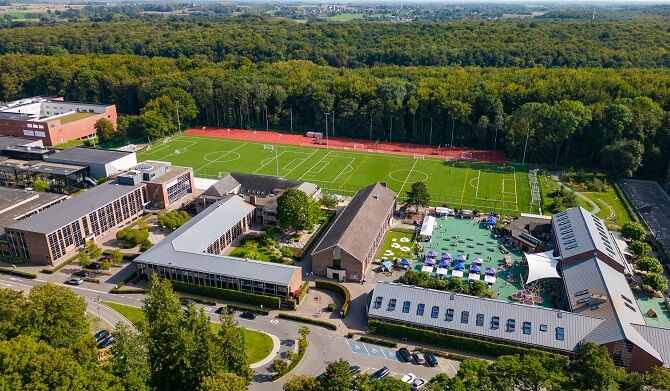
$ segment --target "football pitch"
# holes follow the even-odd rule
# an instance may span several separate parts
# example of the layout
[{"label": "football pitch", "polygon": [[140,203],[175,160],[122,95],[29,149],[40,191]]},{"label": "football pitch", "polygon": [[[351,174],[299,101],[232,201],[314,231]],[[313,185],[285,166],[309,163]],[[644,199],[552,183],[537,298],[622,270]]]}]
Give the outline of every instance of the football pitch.
[{"label": "football pitch", "polygon": [[349,150],[330,149],[315,147],[269,144],[247,141],[184,135],[180,135],[152,145],[138,153],[138,159],[164,161],[177,165],[193,167],[196,177],[218,179],[231,172],[236,172],[275,176],[315,183],[326,193],[351,196],[359,189],[375,182],[386,182],[387,186],[398,193],[401,203],[413,182],[422,181],[428,186],[432,206],[448,205],[452,207],[510,214],[538,213],[538,206],[531,206],[531,194],[527,170],[510,165],[447,161],[427,156],[411,156]]}]

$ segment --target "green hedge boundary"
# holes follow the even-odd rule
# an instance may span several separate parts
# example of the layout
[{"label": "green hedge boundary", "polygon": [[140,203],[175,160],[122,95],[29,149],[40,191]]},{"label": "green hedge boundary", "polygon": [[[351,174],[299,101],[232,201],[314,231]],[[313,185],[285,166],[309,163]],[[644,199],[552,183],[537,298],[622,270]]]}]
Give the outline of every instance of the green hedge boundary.
[{"label": "green hedge boundary", "polygon": [[252,311],[258,313],[258,314],[267,315],[269,314],[269,311],[262,309],[258,307],[247,306],[234,304],[229,304],[225,306],[227,307],[234,308],[234,309],[242,311]]},{"label": "green hedge boundary", "polygon": [[366,336],[364,335],[359,338],[360,341],[374,344],[393,348],[397,347],[398,344],[395,342],[377,338]]},{"label": "green hedge boundary", "polygon": [[[131,261],[133,260],[141,254],[127,253],[122,252],[124,260],[125,259]],[[103,255],[111,256],[112,254],[112,250],[107,249],[102,251]]]},{"label": "green hedge boundary", "polygon": [[281,372],[272,375],[272,380],[275,381],[290,373],[296,366],[300,363],[304,356],[307,348],[305,346],[305,349],[299,349],[297,356],[294,360],[292,360],[285,370]]},{"label": "green hedge boundary", "polygon": [[437,350],[419,347],[417,350],[423,353],[430,353],[434,355],[458,361],[463,361],[467,359],[470,360],[476,360],[486,362],[486,361],[481,359],[469,357],[464,355],[454,353],[450,353]]},{"label": "green hedge boundary", "polygon": [[315,325],[330,329],[331,330],[337,330],[337,326],[335,324],[328,322],[309,318],[300,316],[292,315],[284,313],[278,313],[278,317],[282,318],[296,321]]},{"label": "green hedge boundary", "polygon": [[59,265],[55,267],[47,268],[42,269],[41,272],[47,274],[53,274],[63,268],[67,265],[74,261],[78,258],[78,255],[76,255],[65,261]]},{"label": "green hedge boundary", "polygon": [[529,354],[546,355],[557,354],[521,346],[498,343],[450,334],[423,329],[415,328],[400,324],[394,324],[372,319],[368,322],[369,328],[368,333],[395,338],[404,338],[415,342],[424,343],[445,348],[450,348],[462,351],[496,357],[503,355],[522,355]]},{"label": "green hedge boundary", "polygon": [[14,270],[9,268],[0,268],[0,274],[4,274],[13,275],[26,278],[33,279],[37,278],[37,275],[32,273]]},{"label": "green hedge boundary", "polygon": [[146,293],[146,289],[140,288],[123,288],[123,286],[119,287],[115,287],[111,289],[109,293],[114,294],[141,294]]},{"label": "green hedge boundary", "polygon": [[188,299],[198,303],[211,306],[215,306],[217,304],[216,301],[209,299],[205,299],[188,295],[179,295],[180,299]]},{"label": "green hedge boundary", "polygon": [[351,295],[348,289],[343,285],[335,282],[324,280],[318,279],[315,283],[316,288],[318,288],[334,292],[342,296],[344,299],[340,312],[340,317],[342,318],[346,317],[347,313],[348,313],[351,300]]},{"label": "green hedge boundary", "polygon": [[197,285],[176,281],[170,281],[174,290],[185,293],[189,293],[198,295],[205,296],[242,303],[262,306],[273,309],[280,309],[281,300],[277,297],[268,296],[219,288]]}]

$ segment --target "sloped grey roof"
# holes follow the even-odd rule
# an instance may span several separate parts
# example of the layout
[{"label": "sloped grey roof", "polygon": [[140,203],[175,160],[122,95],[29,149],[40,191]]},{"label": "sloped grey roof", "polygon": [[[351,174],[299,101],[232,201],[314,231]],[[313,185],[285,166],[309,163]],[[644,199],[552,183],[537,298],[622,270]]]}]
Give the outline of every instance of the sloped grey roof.
[{"label": "sloped grey roof", "polygon": [[[585,338],[597,344],[603,344],[626,339],[643,349],[660,360],[660,356],[653,346],[641,336],[633,326],[633,324],[646,324],[624,274],[616,270],[600,259],[594,257],[577,263],[572,263],[562,266],[563,279],[571,309],[577,313],[598,317],[605,320],[599,327]],[[588,293],[576,296],[575,293],[589,289]],[[580,299],[586,302],[579,303]]]},{"label": "sloped grey roof", "polygon": [[670,367],[670,329],[646,325],[644,324],[634,324],[633,328],[659,352],[663,362],[663,366],[667,368]]},{"label": "sloped grey roof", "polygon": [[60,151],[45,157],[45,161],[64,162],[66,163],[71,162],[86,164],[91,164],[96,163],[101,164],[105,164],[113,162],[135,152],[130,152],[96,148],[84,147],[72,147]]},{"label": "sloped grey roof", "polygon": [[277,189],[284,189],[293,188],[298,186],[302,183],[298,181],[284,179],[271,176],[239,173],[232,173],[230,174],[241,186],[241,192],[246,193],[251,193],[268,194]]},{"label": "sloped grey roof", "polygon": [[136,258],[135,262],[174,267],[185,270],[224,275],[234,277],[283,285],[288,285],[298,267],[213,254],[205,253],[206,248],[222,235],[254,208],[235,195],[231,195],[221,200],[216,202],[154,246]]},{"label": "sloped grey roof", "polygon": [[[532,306],[453,293],[393,283],[378,282],[372,294],[368,316],[384,319],[468,334],[474,336],[490,338],[568,352],[576,351],[580,342],[604,321],[595,317],[536,306]],[[507,319],[515,319],[514,331],[507,331]],[[499,327],[492,330],[491,321],[493,316],[499,317]],[[564,329],[564,339],[559,341],[556,337],[558,326]],[[448,309],[454,309],[453,320],[447,322],[446,315]],[[523,333],[523,322],[530,322],[530,334]],[[418,304],[426,304],[423,315],[417,315]],[[405,300],[410,302],[409,312],[403,313],[403,307]],[[477,314],[483,314],[483,325],[477,326]],[[396,300],[395,309],[389,311],[389,302],[392,298]],[[462,311],[468,311],[468,323],[462,321]],[[437,317],[433,318],[431,314],[434,305],[439,309]],[[376,297],[381,297],[381,306],[375,307]],[[540,331],[540,325],[546,325],[546,331]]]},{"label": "sloped grey roof", "polygon": [[557,241],[556,245],[559,249],[562,257],[567,258],[577,255],[587,253],[592,253],[597,250],[603,253],[614,263],[625,265],[624,261],[619,255],[616,250],[616,246],[602,220],[582,208],[578,206],[556,214],[552,217],[552,225],[556,234]]},{"label": "sloped grey roof", "polygon": [[388,223],[387,218],[395,203],[396,194],[381,183],[376,183],[358,191],[343,211],[341,211],[334,222],[313,250],[313,255],[336,246],[341,248],[361,261],[365,259],[373,243],[378,227]]},{"label": "sloped grey roof", "polygon": [[234,191],[240,184],[235,178],[230,175],[225,176],[216,182],[204,192],[202,194],[204,195],[218,197],[222,197]]},{"label": "sloped grey roof", "polygon": [[41,233],[48,234],[87,215],[103,206],[108,204],[146,185],[143,183],[133,186],[125,185],[119,185],[115,180],[98,185],[41,212],[13,224],[8,227],[9,228]]},{"label": "sloped grey roof", "polygon": [[0,149],[3,149],[11,147],[18,147],[27,145],[35,143],[35,140],[25,139],[17,137],[7,136],[0,136]]}]

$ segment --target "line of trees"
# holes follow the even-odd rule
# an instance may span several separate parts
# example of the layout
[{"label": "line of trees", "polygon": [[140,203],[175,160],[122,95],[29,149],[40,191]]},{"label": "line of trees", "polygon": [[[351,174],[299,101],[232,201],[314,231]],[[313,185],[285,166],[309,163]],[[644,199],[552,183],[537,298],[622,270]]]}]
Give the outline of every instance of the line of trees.
[{"label": "line of trees", "polygon": [[192,17],[175,18],[135,17],[112,21],[115,17],[109,14],[106,22],[57,23],[52,25],[18,27],[0,30],[0,54],[17,53],[47,54],[132,54],[153,57],[202,57],[215,61],[243,58],[255,62],[271,62],[291,60],[307,60],[317,64],[341,67],[365,67],[381,65],[415,66],[556,67],[655,67],[670,66],[670,47],[667,36],[670,23],[666,17],[633,17],[629,20],[609,21],[573,20],[524,20],[469,21],[390,23],[377,22],[349,23],[309,22],[305,24],[280,19],[251,16],[215,20]]},{"label": "line of trees", "polygon": [[63,95],[68,99],[99,102],[115,102],[120,112],[133,115],[119,118],[119,137],[132,139],[161,137],[178,129],[177,110],[182,128],[189,122],[203,125],[265,129],[266,119],[272,128],[300,131],[325,129],[325,112],[330,112],[329,127],[336,136],[440,144],[482,148],[506,149],[511,158],[523,160],[526,143],[525,162],[571,165],[598,166],[609,169],[613,174],[628,176],[638,172],[660,176],[665,172],[670,154],[670,71],[666,68],[650,70],[476,68],[398,67],[391,66],[360,69],[338,69],[301,61],[251,64],[246,58],[215,64],[199,57],[175,59],[109,55],[95,56],[53,56],[7,55],[0,58],[0,101],[31,95]]}]

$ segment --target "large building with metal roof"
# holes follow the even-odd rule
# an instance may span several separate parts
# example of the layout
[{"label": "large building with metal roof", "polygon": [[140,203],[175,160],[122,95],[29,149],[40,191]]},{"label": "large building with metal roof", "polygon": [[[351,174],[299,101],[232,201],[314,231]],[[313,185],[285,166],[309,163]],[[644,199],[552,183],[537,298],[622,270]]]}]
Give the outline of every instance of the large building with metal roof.
[{"label": "large building with metal roof", "polygon": [[146,279],[152,272],[164,278],[193,284],[240,291],[264,295],[276,296],[285,301],[302,285],[301,268],[293,266],[220,255],[229,246],[242,238],[252,223],[255,207],[247,203],[237,195],[230,195],[216,202],[147,251],[135,259],[139,276]]},{"label": "large building with metal roof", "polygon": [[312,269],[315,274],[341,280],[350,280],[361,281],[367,272],[386,233],[389,229],[396,205],[397,194],[381,183],[376,183],[358,191],[343,211],[339,212],[335,220],[317,244],[312,252]]},{"label": "large building with metal roof", "polygon": [[643,372],[660,365],[670,368],[670,329],[648,326],[638,306],[629,283],[630,274],[626,261],[616,245],[614,238],[601,220],[579,206],[554,215],[551,222],[555,248],[554,256],[560,260],[557,267],[562,280],[562,310],[548,309],[542,307],[469,296],[397,284],[378,283],[371,295],[368,313],[370,318],[479,338],[543,349],[571,355],[577,350],[581,341],[590,341],[607,348],[615,364],[629,370]]}]

